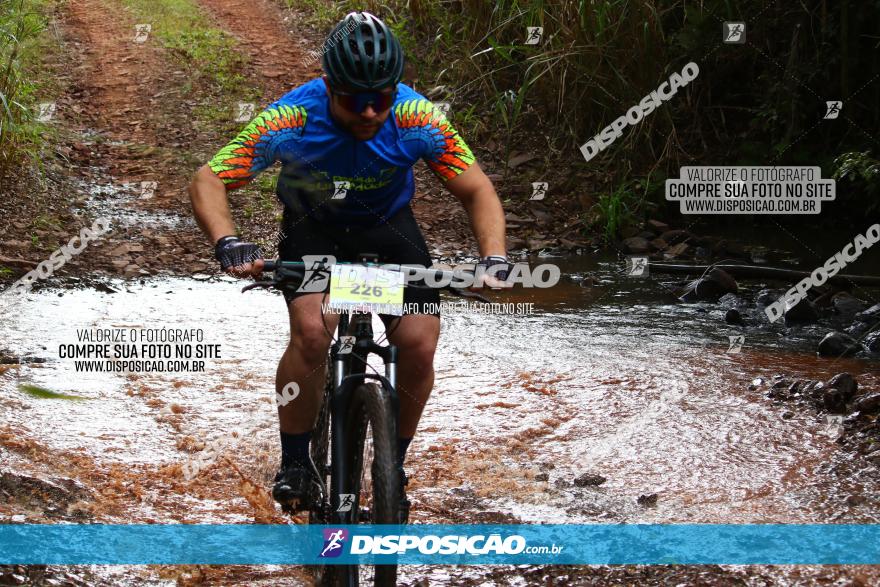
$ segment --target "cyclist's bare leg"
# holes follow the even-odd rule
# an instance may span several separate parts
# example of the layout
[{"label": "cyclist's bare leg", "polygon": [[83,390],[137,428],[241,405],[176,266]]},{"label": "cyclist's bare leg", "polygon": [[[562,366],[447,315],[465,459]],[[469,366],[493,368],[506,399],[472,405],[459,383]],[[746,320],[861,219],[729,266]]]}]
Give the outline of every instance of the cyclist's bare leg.
[{"label": "cyclist's bare leg", "polygon": [[[320,406],[325,380],[327,355],[331,339],[330,333],[334,333],[339,319],[339,314],[325,314],[323,324],[321,306],[324,294],[316,293],[303,295],[296,298],[289,303],[290,328],[291,336],[288,346],[280,360],[276,374],[276,392],[282,393],[285,386],[290,382],[295,382],[299,389],[299,395],[287,404],[278,408],[280,429],[284,433],[295,434],[311,431],[314,426]],[[286,394],[294,393],[292,389]]]},{"label": "cyclist's bare leg", "polygon": [[424,407],[427,402],[433,386],[434,378],[433,360],[440,332],[440,321],[439,316],[423,314],[408,314],[401,317],[398,323],[390,325],[389,341],[399,347],[399,360],[397,369],[398,391],[400,410],[399,437],[404,438],[413,438]]}]

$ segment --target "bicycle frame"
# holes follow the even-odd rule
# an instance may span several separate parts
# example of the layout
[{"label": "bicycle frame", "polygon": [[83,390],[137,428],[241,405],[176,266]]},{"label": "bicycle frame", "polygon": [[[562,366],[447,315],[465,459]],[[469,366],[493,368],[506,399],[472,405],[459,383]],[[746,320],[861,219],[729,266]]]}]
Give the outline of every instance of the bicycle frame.
[{"label": "bicycle frame", "polygon": [[[329,490],[330,524],[348,524],[357,523],[352,517],[355,508],[340,512],[340,496],[346,492],[345,481],[349,476],[349,467],[354,455],[345,454],[349,432],[346,428],[346,418],[353,393],[367,378],[377,380],[390,397],[395,416],[394,421],[396,426],[399,418],[399,401],[396,389],[396,370],[398,358],[398,348],[392,344],[382,346],[373,340],[372,313],[356,312],[342,315],[338,329],[339,335],[330,350],[334,389],[330,395],[330,420],[331,432],[330,455],[330,472],[331,486]],[[385,376],[366,372],[366,362],[370,352],[382,357],[385,367]],[[344,334],[355,336],[355,342],[350,353],[339,353],[342,346],[341,338]]]},{"label": "bicycle frame", "polygon": [[[386,471],[383,483],[387,485],[397,475],[387,473],[388,458],[396,452],[395,442],[398,437],[400,411],[397,381],[398,348],[389,342],[385,347],[375,341],[372,326],[372,312],[352,311],[340,315],[336,340],[330,348],[328,369],[332,369],[332,377],[325,388],[324,397],[315,431],[320,433],[320,442],[312,444],[312,454],[321,457],[315,459],[321,494],[320,502],[309,504],[309,523],[336,525],[349,525],[360,523],[360,478],[351,474],[363,466],[363,452],[366,428],[351,426],[351,407],[355,392],[368,378],[378,381],[385,397],[377,399],[387,402],[381,408],[385,415],[383,422],[390,419],[392,430],[388,431],[383,424],[383,443],[390,455],[384,452],[382,457]],[[300,285],[304,277],[305,263],[265,260],[264,271],[275,273],[274,279],[257,281],[242,288],[244,292],[257,287],[282,289],[298,278]],[[336,579],[343,579],[346,585],[357,585],[357,564],[337,567],[326,576],[319,574],[323,582],[327,577],[336,584]],[[371,353],[381,357],[385,366],[385,376],[367,372],[367,361]],[[414,276],[451,279],[455,277],[452,271],[423,269],[415,272]],[[340,511],[341,495],[357,488],[357,501],[346,511]],[[376,581],[389,582],[396,573],[396,564],[390,574],[383,572],[379,578],[379,569],[387,565],[376,565]],[[458,295],[488,301],[479,294],[462,292],[448,284],[444,288]],[[352,348],[342,353],[342,336],[354,336]],[[363,263],[377,263],[377,255],[361,254]],[[389,510],[389,502],[385,501],[382,508],[385,517],[393,517],[393,510]],[[374,408],[377,397],[371,396]],[[329,473],[329,489],[325,484]],[[364,411],[364,421],[369,419]]]}]

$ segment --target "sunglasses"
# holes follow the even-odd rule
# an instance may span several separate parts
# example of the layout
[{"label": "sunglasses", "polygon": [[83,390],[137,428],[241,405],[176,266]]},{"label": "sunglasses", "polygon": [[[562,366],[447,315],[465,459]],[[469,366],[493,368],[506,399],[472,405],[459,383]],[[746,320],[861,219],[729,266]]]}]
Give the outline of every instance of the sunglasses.
[{"label": "sunglasses", "polygon": [[392,93],[384,93],[375,91],[350,93],[335,90],[331,90],[332,94],[338,97],[338,102],[341,107],[352,113],[359,114],[365,110],[368,105],[371,105],[376,112],[382,112],[389,109],[393,105],[397,92],[396,88]]}]

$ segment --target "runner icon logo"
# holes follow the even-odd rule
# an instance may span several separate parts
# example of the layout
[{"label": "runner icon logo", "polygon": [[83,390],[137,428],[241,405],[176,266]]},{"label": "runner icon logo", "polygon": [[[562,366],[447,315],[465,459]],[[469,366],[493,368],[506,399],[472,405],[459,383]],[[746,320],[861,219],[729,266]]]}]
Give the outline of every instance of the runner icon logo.
[{"label": "runner icon logo", "polygon": [[744,342],[744,335],[730,335],[729,338],[729,347],[726,353],[736,354],[740,353]]},{"label": "runner icon logo", "polygon": [[53,102],[47,102],[45,103],[40,103],[38,107],[38,111],[37,120],[40,122],[46,122],[50,121],[53,117],[55,113],[56,109],[56,104]]},{"label": "runner icon logo", "polygon": [[334,181],[335,190],[333,195],[331,199],[337,200],[338,199],[343,199],[346,197],[347,191],[351,186],[350,181]]},{"label": "runner icon logo", "polygon": [[529,45],[536,45],[540,43],[542,38],[543,32],[543,27],[527,27],[527,38],[524,44]]},{"label": "runner icon logo", "polygon": [[827,109],[823,119],[837,119],[841,110],[842,106],[842,101],[826,101],[826,107]]},{"label": "runner icon logo", "polygon": [[348,530],[344,529],[335,529],[329,528],[323,530],[324,540],[323,548],[318,558],[326,558],[337,557],[341,555],[343,551],[343,546],[348,537]]},{"label": "runner icon logo", "polygon": [[835,439],[840,436],[844,429],[843,427],[844,417],[843,415],[825,415],[825,427],[824,432],[830,437]]},{"label": "runner icon logo", "polygon": [[337,510],[339,512],[346,512],[351,511],[354,503],[354,494],[340,494],[340,504]]},{"label": "runner icon logo", "polygon": [[136,24],[135,27],[135,35],[134,42],[140,44],[145,43],[151,31],[151,24]]},{"label": "runner icon logo", "polygon": [[724,22],[724,35],[723,42],[730,44],[745,44],[745,22]]},{"label": "runner icon logo", "polygon": [[330,274],[330,266],[336,263],[335,255],[303,255],[303,262],[305,269],[305,274],[302,282],[297,289],[298,292],[319,293],[324,291],[328,282]]},{"label": "runner icon logo", "polygon": [[529,200],[543,200],[546,194],[549,185],[548,182],[532,182],[533,192]]},{"label": "runner icon logo", "polygon": [[158,184],[156,181],[141,181],[140,184],[140,199],[149,199],[153,198],[156,189]]},{"label": "runner icon logo", "polygon": [[341,336],[340,339],[340,347],[338,353],[341,354],[350,354],[353,348],[354,343],[356,338],[355,336]]},{"label": "runner icon logo", "polygon": [[237,113],[235,119],[236,122],[247,122],[254,118],[255,114],[255,104],[251,103],[238,103],[238,108]]},{"label": "runner icon logo", "polygon": [[637,277],[646,277],[648,274],[648,257],[627,257],[627,272],[628,276]]}]

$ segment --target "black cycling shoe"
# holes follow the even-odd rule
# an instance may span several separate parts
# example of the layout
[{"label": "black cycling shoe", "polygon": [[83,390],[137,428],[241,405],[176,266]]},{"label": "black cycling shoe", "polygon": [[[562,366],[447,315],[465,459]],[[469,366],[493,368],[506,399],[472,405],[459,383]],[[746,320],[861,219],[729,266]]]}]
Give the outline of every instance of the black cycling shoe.
[{"label": "black cycling shoe", "polygon": [[285,511],[299,511],[308,509],[310,505],[320,493],[320,487],[310,464],[304,464],[297,462],[292,463],[281,467],[275,477],[272,493],[273,498],[282,505]]},{"label": "black cycling shoe", "polygon": [[399,518],[399,524],[407,524],[410,510],[411,503],[407,497],[405,487],[408,483],[408,479],[404,471],[402,466],[397,468],[400,475],[400,495]]}]

